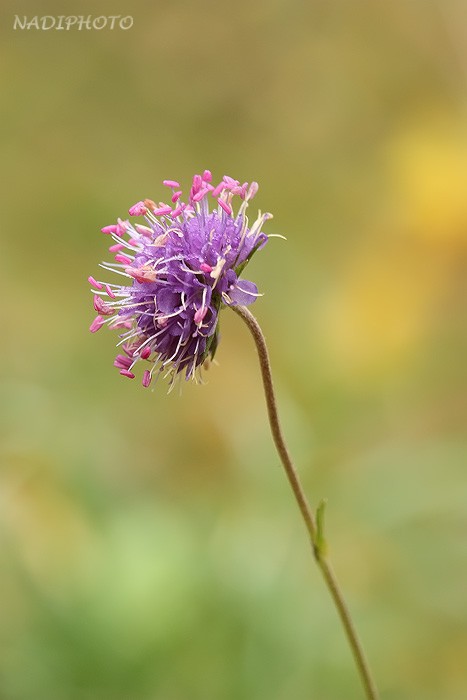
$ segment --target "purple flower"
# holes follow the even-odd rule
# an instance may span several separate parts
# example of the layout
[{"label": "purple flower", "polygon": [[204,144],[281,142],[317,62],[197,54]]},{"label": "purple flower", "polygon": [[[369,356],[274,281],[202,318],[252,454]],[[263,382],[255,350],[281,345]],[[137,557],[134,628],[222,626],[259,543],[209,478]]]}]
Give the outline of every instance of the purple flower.
[{"label": "purple flower", "polygon": [[[186,379],[196,379],[198,367],[214,356],[218,342],[218,326],[219,312],[223,306],[248,305],[259,296],[255,283],[241,278],[242,271],[254,253],[266,244],[267,236],[261,230],[266,220],[273,217],[270,213],[260,214],[250,227],[246,213],[247,206],[258,190],[257,182],[242,184],[226,175],[217,186],[211,185],[212,175],[206,170],[202,175],[194,175],[188,203],[183,203],[179,182],[166,179],[163,184],[172,190],[171,204],[149,200],[137,202],[129,211],[130,216],[145,216],[145,225],[135,224],[119,219],[115,225],[107,226],[101,230],[112,237],[113,243],[109,249],[114,255],[116,262],[102,263],[101,267],[126,278],[124,284],[108,283],[89,277],[94,293],[94,307],[98,314],[90,326],[91,333],[97,331],[106,323],[112,328],[122,329],[120,345],[125,354],[118,354],[114,363],[124,377],[134,378],[133,368],[139,360],[146,360],[151,367],[144,371],[142,383],[148,387],[156,370],[170,376],[172,385],[178,373],[184,372]],[[236,215],[232,210],[232,200],[236,195],[242,200]],[[216,200],[217,206],[210,211],[209,194]]]}]

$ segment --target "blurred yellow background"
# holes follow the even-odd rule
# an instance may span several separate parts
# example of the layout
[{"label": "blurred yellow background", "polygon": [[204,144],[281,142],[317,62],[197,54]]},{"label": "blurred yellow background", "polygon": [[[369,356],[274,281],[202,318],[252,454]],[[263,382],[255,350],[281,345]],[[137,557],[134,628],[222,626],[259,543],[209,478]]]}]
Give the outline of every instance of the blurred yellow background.
[{"label": "blurred yellow background", "polygon": [[[286,235],[287,242],[274,238],[250,265],[249,275],[265,294],[253,307],[268,338],[285,430],[311,501],[328,497],[327,528],[331,554],[385,700],[463,700],[467,695],[467,7],[461,0],[239,0],[235,3],[87,1],[35,3],[4,0],[1,11],[2,160],[0,461],[0,700],[353,700],[363,697],[350,655],[327,593],[311,560],[305,533],[270,440],[255,354],[249,336],[234,313],[223,312],[221,345],[206,386],[185,385],[181,396],[158,383],[153,392],[120,377],[112,365],[116,333],[88,334],[93,311],[86,277],[97,274],[108,243],[98,231],[143,197],[161,199],[163,178],[188,179],[203,169],[261,183],[253,206],[275,213],[265,231]],[[131,30],[13,30],[13,18],[27,15],[132,15]]]}]

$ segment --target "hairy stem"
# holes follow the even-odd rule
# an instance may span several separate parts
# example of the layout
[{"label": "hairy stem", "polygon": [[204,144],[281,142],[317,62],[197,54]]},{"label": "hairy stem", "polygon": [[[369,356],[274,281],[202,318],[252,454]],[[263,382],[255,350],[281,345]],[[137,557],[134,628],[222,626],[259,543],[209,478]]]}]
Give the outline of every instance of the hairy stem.
[{"label": "hairy stem", "polygon": [[248,309],[242,306],[230,307],[241,317],[248,327],[253,337],[259,359],[261,370],[270,425],[274,442],[305,524],[311,541],[314,557],[333,600],[343,626],[368,700],[378,700],[378,691],[371,675],[366,657],[335,575],[326,555],[322,527],[322,519],[324,504],[321,504],[315,516],[309,504],[300,482],[298,474],[294,466],[284,439],[279,419],[271,371],[268,351],[264,336],[258,323],[255,318]]}]

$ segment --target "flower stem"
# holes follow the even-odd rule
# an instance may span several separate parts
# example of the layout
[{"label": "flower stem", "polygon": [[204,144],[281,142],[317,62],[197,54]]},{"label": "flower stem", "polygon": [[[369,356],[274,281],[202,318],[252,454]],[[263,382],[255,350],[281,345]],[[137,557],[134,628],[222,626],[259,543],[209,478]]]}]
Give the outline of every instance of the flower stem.
[{"label": "flower stem", "polygon": [[270,425],[273,439],[308,532],[311,542],[314,556],[336,608],[343,626],[368,700],[378,700],[378,692],[372,677],[365,654],[333,570],[326,556],[323,527],[324,501],[320,504],[315,515],[309,504],[292,461],[283,436],[278,414],[277,405],[273,384],[268,351],[264,336],[258,322],[248,309],[242,306],[231,306],[232,310],[240,316],[249,328],[255,342],[260,364]]}]

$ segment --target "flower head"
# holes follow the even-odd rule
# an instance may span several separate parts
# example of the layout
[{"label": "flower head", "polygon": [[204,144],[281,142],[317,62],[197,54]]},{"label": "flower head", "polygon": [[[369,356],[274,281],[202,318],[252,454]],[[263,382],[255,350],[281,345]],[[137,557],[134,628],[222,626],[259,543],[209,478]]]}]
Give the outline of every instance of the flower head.
[{"label": "flower head", "polygon": [[[183,203],[179,182],[167,179],[162,183],[171,190],[170,204],[149,200],[139,201],[129,209],[130,216],[145,218],[145,225],[120,220],[114,225],[107,226],[101,230],[112,237],[113,243],[109,249],[114,255],[115,261],[100,266],[125,278],[124,284],[108,283],[89,277],[94,293],[94,307],[98,314],[90,326],[91,333],[105,325],[122,330],[120,344],[125,354],[118,354],[114,363],[124,377],[134,378],[133,368],[139,360],[147,361],[149,368],[144,371],[142,384],[149,387],[155,370],[171,376],[172,381],[183,371],[186,379],[196,379],[196,370],[207,360],[213,357],[218,343],[218,318],[222,306],[249,305],[259,296],[256,285],[240,276],[253,254],[267,242],[262,226],[272,214],[260,214],[250,227],[246,213],[248,202],[257,193],[258,183],[242,183],[225,175],[217,186],[213,186],[211,172],[206,170],[203,175],[194,175],[188,203]],[[237,214],[233,212],[232,201],[237,196],[241,201]],[[209,205],[210,196],[217,202],[213,209]]]}]

